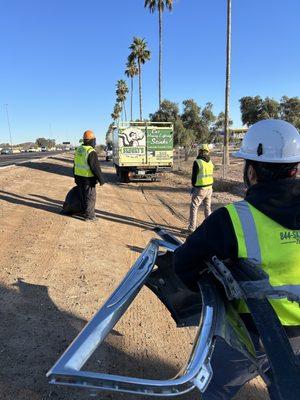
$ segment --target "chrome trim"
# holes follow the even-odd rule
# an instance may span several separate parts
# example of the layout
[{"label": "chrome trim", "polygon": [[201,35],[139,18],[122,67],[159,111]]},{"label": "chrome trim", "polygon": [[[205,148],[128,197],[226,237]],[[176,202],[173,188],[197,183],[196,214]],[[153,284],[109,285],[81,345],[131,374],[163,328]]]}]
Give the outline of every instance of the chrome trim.
[{"label": "chrome trim", "polygon": [[210,356],[214,338],[214,331],[217,316],[214,307],[209,304],[205,305],[205,290],[203,296],[203,309],[200,323],[192,352],[188,362],[184,369],[171,380],[156,380],[136,378],[110,374],[81,371],[82,367],[96,349],[104,340],[127,309],[142,287],[153,268],[160,247],[172,251],[178,246],[162,240],[152,239],[132,267],[119,286],[49,371],[47,375],[51,384],[73,386],[93,390],[106,390],[154,396],[174,396],[186,393],[197,387],[201,391],[205,390],[212,376],[212,372],[210,364]]}]

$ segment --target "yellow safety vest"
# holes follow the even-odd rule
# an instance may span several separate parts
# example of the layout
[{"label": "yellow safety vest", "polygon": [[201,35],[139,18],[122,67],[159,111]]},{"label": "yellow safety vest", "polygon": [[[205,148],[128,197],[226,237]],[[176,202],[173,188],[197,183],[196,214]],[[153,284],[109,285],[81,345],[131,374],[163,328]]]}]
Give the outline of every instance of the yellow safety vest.
[{"label": "yellow safety vest", "polygon": [[212,186],[213,182],[213,176],[214,166],[212,162],[211,161],[207,162],[201,159],[196,159],[195,161],[197,162],[199,171],[198,172],[196,181],[195,186],[206,186],[204,187]]},{"label": "yellow safety vest", "polygon": [[82,145],[77,148],[75,152],[74,165],[74,174],[79,176],[86,177],[93,177],[94,175],[90,168],[89,164],[88,163],[88,158],[89,154],[93,151],[95,151],[93,147],[89,146]]},{"label": "yellow safety vest", "polygon": [[[245,201],[241,201],[226,206],[232,222],[238,245],[238,258],[247,259],[260,266],[269,275],[270,283],[275,289],[288,291],[300,296],[300,230],[291,230],[282,226],[267,216]],[[280,320],[283,325],[290,326],[300,326],[300,309],[297,303],[293,303],[285,299],[275,299],[269,300]],[[244,301],[239,301],[237,307],[238,313],[247,313],[249,311]]]}]

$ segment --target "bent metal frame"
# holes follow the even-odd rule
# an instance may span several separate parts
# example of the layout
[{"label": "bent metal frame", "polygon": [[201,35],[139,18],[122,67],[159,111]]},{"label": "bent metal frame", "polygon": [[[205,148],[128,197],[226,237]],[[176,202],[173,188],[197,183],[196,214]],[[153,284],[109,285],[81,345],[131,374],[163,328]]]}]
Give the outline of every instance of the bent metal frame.
[{"label": "bent metal frame", "polygon": [[191,354],[187,363],[180,373],[170,380],[155,380],[130,377],[106,373],[90,372],[81,369],[96,349],[104,340],[127,309],[141,289],[154,268],[155,261],[160,247],[173,252],[180,243],[176,238],[172,237],[172,243],[166,240],[152,239],[131,268],[121,283],[92,319],[79,334],[47,374],[50,383],[87,389],[92,392],[105,390],[152,396],[174,396],[184,394],[196,388],[201,392],[205,391],[213,375],[210,363],[218,322],[220,307],[213,307],[211,300],[214,296],[213,289],[205,285],[201,288],[202,304],[201,318]]}]

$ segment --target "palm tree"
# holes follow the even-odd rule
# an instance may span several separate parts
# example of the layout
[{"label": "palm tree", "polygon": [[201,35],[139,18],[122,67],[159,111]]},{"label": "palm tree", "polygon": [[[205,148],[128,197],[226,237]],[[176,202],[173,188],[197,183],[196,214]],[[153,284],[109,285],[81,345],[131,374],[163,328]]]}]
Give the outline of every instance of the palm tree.
[{"label": "palm tree", "polygon": [[126,112],[125,103],[127,93],[129,92],[128,87],[125,81],[121,79],[122,80],[118,80],[116,86],[117,87],[116,91],[117,99],[117,103],[121,103],[122,109],[123,111],[124,109],[125,119],[126,120],[127,120],[127,116]]},{"label": "palm tree", "polygon": [[119,118],[122,110],[122,106],[117,102],[114,107],[114,109],[111,115],[112,119],[115,121],[117,121]]},{"label": "palm tree", "polygon": [[229,111],[230,89],[230,84],[231,76],[230,72],[231,66],[231,0],[227,0],[227,34],[226,57],[226,76],[225,99],[225,107],[224,130],[224,139],[223,162],[223,166],[224,168],[223,173],[223,177],[225,177],[225,166],[229,164]]},{"label": "palm tree", "polygon": [[174,0],[145,0],[144,6],[148,8],[149,8],[150,12],[154,13],[156,9],[158,10],[159,22],[159,108],[161,107],[162,97],[162,16],[165,6],[170,12],[173,8],[173,6]]},{"label": "palm tree", "polygon": [[130,102],[131,118],[131,122],[133,119],[133,80],[134,76],[138,75],[138,69],[135,62],[133,61],[128,61],[126,65],[125,75],[129,78],[131,79],[131,85]]},{"label": "palm tree", "polygon": [[139,86],[139,96],[140,114],[140,118],[141,122],[143,118],[142,115],[142,77],[141,72],[142,74],[141,66],[143,63],[144,65],[147,60],[150,60],[151,56],[151,52],[147,48],[147,42],[143,39],[138,37],[134,37],[132,43],[129,48],[131,50],[131,54],[129,55],[128,60],[129,62],[136,61],[138,66]]}]

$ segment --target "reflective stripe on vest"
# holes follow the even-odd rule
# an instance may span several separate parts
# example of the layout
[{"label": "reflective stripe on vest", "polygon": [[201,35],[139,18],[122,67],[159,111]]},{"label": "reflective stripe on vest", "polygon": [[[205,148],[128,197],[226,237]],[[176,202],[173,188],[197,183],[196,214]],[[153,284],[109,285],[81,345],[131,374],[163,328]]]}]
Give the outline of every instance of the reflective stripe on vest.
[{"label": "reflective stripe on vest", "polygon": [[207,162],[201,159],[197,159],[195,160],[198,165],[198,172],[196,181],[195,186],[211,186],[213,183],[213,174],[214,166],[212,162],[211,161]]},{"label": "reflective stripe on vest", "polygon": [[[230,205],[226,206],[233,224],[238,246],[238,258],[245,258],[256,264],[261,266],[265,272],[269,275],[271,285],[277,290],[288,291],[300,296],[300,274],[299,270],[300,254],[299,250],[300,238],[300,230],[295,231],[287,229],[271,219],[244,200]],[[289,302],[287,299],[272,299],[270,301],[283,325],[300,325],[300,310],[298,304]],[[238,312],[249,312],[244,302],[240,301],[238,305]]]},{"label": "reflective stripe on vest", "polygon": [[93,177],[94,175],[92,172],[88,163],[88,157],[91,152],[95,149],[91,146],[86,146],[82,145],[77,148],[75,152],[74,165],[74,174],[78,176],[87,177]]}]

